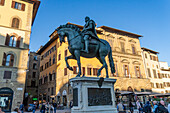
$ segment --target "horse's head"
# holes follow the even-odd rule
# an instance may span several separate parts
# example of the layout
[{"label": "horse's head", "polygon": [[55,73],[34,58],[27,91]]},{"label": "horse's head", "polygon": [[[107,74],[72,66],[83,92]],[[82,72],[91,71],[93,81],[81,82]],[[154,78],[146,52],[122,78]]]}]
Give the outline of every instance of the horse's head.
[{"label": "horse's head", "polygon": [[63,41],[64,43],[65,41],[66,32],[63,31],[63,30],[59,30],[57,31],[61,45]]},{"label": "horse's head", "polygon": [[58,34],[60,41],[61,45],[63,41],[64,43],[65,41],[65,40],[66,35],[69,39],[67,40],[70,40],[75,37],[76,33],[78,33],[79,35],[80,31],[80,30],[77,26],[69,24],[65,24],[67,25],[59,25],[61,26],[56,29],[56,30]]}]

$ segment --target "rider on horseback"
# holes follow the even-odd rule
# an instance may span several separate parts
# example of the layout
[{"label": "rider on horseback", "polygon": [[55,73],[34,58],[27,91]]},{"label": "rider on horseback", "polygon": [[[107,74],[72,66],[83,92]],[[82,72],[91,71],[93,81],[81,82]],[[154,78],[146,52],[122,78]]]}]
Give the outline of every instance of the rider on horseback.
[{"label": "rider on horseback", "polygon": [[85,20],[86,24],[85,24],[83,29],[82,32],[85,42],[85,50],[81,50],[87,53],[89,53],[88,46],[89,48],[89,40],[92,38],[97,39],[99,42],[100,40],[97,35],[95,27],[96,25],[94,21],[93,20],[89,20],[91,19],[87,16],[86,15]]}]

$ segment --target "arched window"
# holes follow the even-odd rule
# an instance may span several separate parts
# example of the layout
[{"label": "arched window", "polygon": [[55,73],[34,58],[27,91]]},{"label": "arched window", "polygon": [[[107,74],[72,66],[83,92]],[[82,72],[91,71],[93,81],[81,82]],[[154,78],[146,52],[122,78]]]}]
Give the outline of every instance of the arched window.
[{"label": "arched window", "polygon": [[3,62],[2,65],[5,66],[13,66],[14,60],[14,56],[15,55],[11,54],[6,55],[4,52]]},{"label": "arched window", "polygon": [[20,22],[18,18],[13,18],[12,21],[12,26],[11,27],[15,28],[19,28],[19,24]]},{"label": "arched window", "polygon": [[14,47],[16,47],[16,44],[17,40],[15,36],[12,36],[10,37],[9,46]]},{"label": "arched window", "polygon": [[20,36],[16,38],[16,36],[12,35],[14,36],[11,36],[7,34],[6,39],[5,45],[13,47],[20,47],[20,44],[21,36]]}]

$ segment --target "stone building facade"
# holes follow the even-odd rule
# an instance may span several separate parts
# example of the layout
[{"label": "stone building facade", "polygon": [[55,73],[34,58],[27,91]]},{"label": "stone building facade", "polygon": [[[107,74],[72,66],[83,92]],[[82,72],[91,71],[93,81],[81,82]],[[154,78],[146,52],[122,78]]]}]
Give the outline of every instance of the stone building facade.
[{"label": "stone building facade", "polygon": [[[107,40],[110,44],[112,48],[112,53],[116,69],[116,73],[112,74],[108,65],[109,72],[110,78],[116,78],[117,80],[115,86],[115,90],[124,91],[130,90],[131,91],[151,91],[151,87],[150,80],[146,77],[145,70],[141,53],[141,50],[139,38],[142,35],[139,35],[125,31],[108,27],[106,26],[97,27],[96,30],[99,38]],[[78,72],[77,62],[74,60],[68,60],[69,64],[73,67],[73,71],[71,71],[66,68],[65,59],[66,56],[70,55],[68,48],[68,44],[67,39],[65,39],[66,43],[62,43],[61,46],[56,30],[50,36],[50,40],[39,50],[38,54],[42,55],[41,56],[40,67],[40,79],[39,77],[40,85],[39,90],[41,99],[46,99],[47,102],[53,99],[68,107],[70,102],[73,98],[72,97],[72,88],[70,82],[69,84],[69,79],[75,77]],[[95,58],[88,59],[81,57],[81,61],[82,71],[85,76],[93,77],[97,77],[97,70],[102,66],[99,61]],[[55,63],[49,66],[49,63],[53,57],[55,52]],[[105,77],[105,68],[102,71],[101,77]],[[49,80],[50,76],[55,77],[53,81]],[[56,46],[54,52],[50,52],[54,46]],[[106,59],[107,63],[109,66],[109,60],[107,56]],[[81,30],[84,26],[77,25]],[[54,94],[50,94],[52,87]],[[71,22],[67,24],[72,24]],[[43,86],[50,86],[46,87]]]},{"label": "stone building facade", "polygon": [[170,67],[168,67],[168,63],[166,62],[159,62],[160,68],[160,73],[162,81],[163,82],[162,85],[159,85],[157,86],[164,89],[164,93],[170,93]]},{"label": "stone building facade", "polygon": [[24,99],[26,104],[32,104],[33,102],[38,100],[38,89],[39,81],[39,77],[40,71],[39,73],[40,61],[40,57],[37,53],[36,55],[36,52],[30,52],[29,54],[28,67],[28,71],[26,77],[25,92],[25,99]]},{"label": "stone building facade", "polygon": [[0,64],[0,101],[3,111],[12,111],[20,105],[23,100],[25,84],[27,67],[28,54],[29,48],[31,29],[40,3],[38,0],[0,0],[0,59],[1,57]]},{"label": "stone building facade", "polygon": [[[145,67],[147,78],[149,78],[150,79],[152,88],[152,92],[161,93],[165,93],[164,83],[164,79],[165,77],[163,73],[165,72],[161,71],[160,65],[158,57],[158,52],[154,51],[150,49],[146,48],[143,47],[142,50],[143,61],[145,65]],[[168,74],[167,77],[169,77]]]}]

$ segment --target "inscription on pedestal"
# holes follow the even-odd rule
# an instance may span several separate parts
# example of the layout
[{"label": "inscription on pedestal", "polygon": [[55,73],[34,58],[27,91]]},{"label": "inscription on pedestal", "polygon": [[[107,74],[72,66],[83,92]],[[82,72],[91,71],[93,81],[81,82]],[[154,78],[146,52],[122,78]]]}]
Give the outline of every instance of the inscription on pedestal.
[{"label": "inscription on pedestal", "polygon": [[73,91],[73,106],[78,106],[78,88],[74,88]]},{"label": "inscription on pedestal", "polygon": [[88,88],[88,106],[93,106],[108,105],[112,105],[111,91],[110,88]]}]

